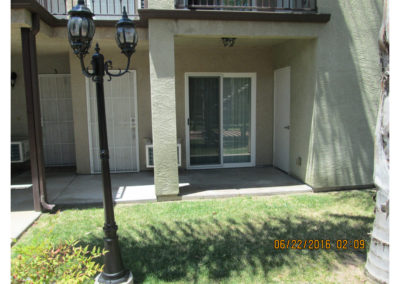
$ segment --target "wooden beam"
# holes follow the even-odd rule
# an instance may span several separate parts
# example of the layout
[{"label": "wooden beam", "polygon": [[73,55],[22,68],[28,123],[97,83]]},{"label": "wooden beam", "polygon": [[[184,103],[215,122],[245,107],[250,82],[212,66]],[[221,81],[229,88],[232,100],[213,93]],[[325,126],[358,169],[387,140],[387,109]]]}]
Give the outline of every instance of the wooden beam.
[{"label": "wooden beam", "polygon": [[37,148],[35,136],[34,109],[33,104],[31,64],[30,53],[31,31],[29,28],[21,28],[22,52],[25,85],[26,103],[27,108],[28,128],[30,151],[31,172],[32,178],[33,198],[35,211],[41,211],[40,198],[40,194],[39,175],[37,161]]},{"label": "wooden beam", "polygon": [[35,13],[32,17],[32,30],[28,28],[21,28],[22,52],[24,74],[26,99],[30,150],[31,169],[33,192],[34,207],[35,211],[52,210],[54,206],[47,203],[46,185],[44,164],[42,136],[39,93],[38,74],[36,52],[36,42],[35,37],[40,28],[40,18]]}]

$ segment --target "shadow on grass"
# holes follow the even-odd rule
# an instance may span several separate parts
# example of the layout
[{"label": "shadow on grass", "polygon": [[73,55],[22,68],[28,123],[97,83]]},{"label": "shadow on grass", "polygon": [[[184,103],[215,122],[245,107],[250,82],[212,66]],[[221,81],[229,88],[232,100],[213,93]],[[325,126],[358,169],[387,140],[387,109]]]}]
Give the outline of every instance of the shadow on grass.
[{"label": "shadow on grass", "polygon": [[[205,276],[212,282],[223,280],[228,278],[234,273],[246,270],[253,275],[260,274],[265,278],[270,270],[284,266],[300,266],[298,255],[307,254],[308,258],[319,263],[322,250],[274,250],[274,240],[278,239],[308,239],[331,240],[332,246],[330,250],[323,250],[330,256],[323,261],[331,268],[331,259],[337,259],[343,263],[350,263],[356,258],[365,262],[366,250],[338,250],[335,246],[336,239],[364,239],[369,244],[368,232],[372,229],[373,217],[341,215],[333,215],[327,214],[323,222],[311,218],[297,217],[292,220],[286,217],[262,219],[261,218],[238,221],[231,219],[221,221],[214,219],[208,221],[196,220],[189,222],[181,222],[159,223],[140,228],[124,227],[119,230],[121,250],[125,266],[132,271],[136,283],[142,283],[149,277],[164,281],[187,281],[196,283],[200,276]],[[90,245],[103,246],[102,238],[93,237],[85,241]]]}]

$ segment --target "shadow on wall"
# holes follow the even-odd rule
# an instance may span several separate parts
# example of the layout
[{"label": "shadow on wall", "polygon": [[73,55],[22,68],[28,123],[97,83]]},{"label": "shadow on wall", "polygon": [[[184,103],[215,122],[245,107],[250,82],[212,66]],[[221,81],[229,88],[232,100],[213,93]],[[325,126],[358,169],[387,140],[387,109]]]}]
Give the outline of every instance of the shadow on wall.
[{"label": "shadow on wall", "polygon": [[[135,278],[135,283],[142,283],[150,278],[154,281],[188,281],[193,283],[208,281],[222,281],[242,273],[251,277],[258,275],[260,281],[272,280],[268,275],[278,268],[299,269],[300,262],[308,261],[303,265],[309,265],[315,262],[324,263],[325,269],[334,270],[336,261],[353,265],[364,263],[366,258],[365,250],[339,250],[334,247],[330,250],[293,250],[289,249],[279,250],[274,249],[274,240],[285,239],[368,239],[367,233],[371,228],[373,217],[331,214],[326,214],[325,221],[320,221],[311,217],[298,217],[294,220],[284,217],[264,219],[259,217],[250,221],[229,219],[225,221],[196,219],[189,222],[177,221],[169,224],[162,222],[154,224],[148,224],[138,229],[129,228],[129,234],[121,227],[119,234],[123,260],[127,268],[131,270]],[[103,238],[91,235],[89,239],[85,240],[84,246],[102,246]]]},{"label": "shadow on wall", "polygon": [[373,184],[374,133],[379,95],[379,55],[377,45],[378,33],[381,15],[381,8],[374,5],[374,1],[363,2],[357,1],[327,1],[329,6],[322,9],[336,12],[332,14],[333,22],[327,24],[326,29],[319,40],[317,75],[317,89],[314,101],[314,106],[312,128],[312,136],[310,140],[310,149],[312,153],[312,163],[313,185],[317,187]]}]

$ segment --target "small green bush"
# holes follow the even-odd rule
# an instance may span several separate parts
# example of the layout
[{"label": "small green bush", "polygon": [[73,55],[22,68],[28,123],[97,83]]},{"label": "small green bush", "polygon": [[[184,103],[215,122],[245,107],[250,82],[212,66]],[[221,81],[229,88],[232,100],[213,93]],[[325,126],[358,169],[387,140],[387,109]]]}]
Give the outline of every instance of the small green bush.
[{"label": "small green bush", "polygon": [[101,251],[100,248],[94,247],[91,251],[86,247],[77,246],[78,241],[70,241],[66,241],[54,247],[47,241],[42,242],[38,245],[21,246],[15,249],[16,256],[11,260],[11,283],[84,283],[92,281],[93,277],[102,270],[102,266],[93,260],[105,254],[105,250]]}]

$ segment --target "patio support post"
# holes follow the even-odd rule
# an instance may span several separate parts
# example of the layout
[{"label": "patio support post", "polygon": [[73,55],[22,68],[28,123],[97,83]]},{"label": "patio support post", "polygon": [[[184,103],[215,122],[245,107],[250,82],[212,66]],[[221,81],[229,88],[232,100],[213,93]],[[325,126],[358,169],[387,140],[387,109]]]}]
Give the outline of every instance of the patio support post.
[{"label": "patio support post", "polygon": [[35,37],[40,28],[40,17],[36,14],[32,14],[32,29],[28,28],[21,28],[22,52],[24,75],[26,100],[28,124],[29,141],[30,149],[30,157],[32,181],[34,208],[35,211],[49,210],[50,212],[55,206],[47,203],[47,198],[45,174],[43,153],[42,134],[40,108],[39,89],[36,52],[36,41]]},{"label": "patio support post", "polygon": [[177,151],[176,109],[175,78],[174,34],[174,21],[169,20],[149,19],[150,77],[151,91],[152,126],[154,167],[154,179],[157,198],[160,201],[178,199],[179,189]]}]

